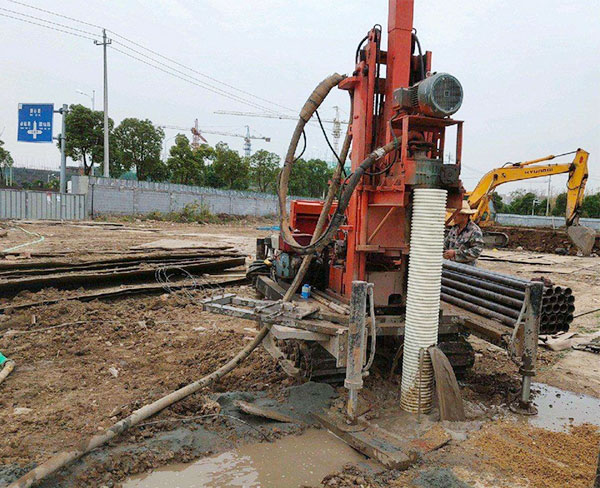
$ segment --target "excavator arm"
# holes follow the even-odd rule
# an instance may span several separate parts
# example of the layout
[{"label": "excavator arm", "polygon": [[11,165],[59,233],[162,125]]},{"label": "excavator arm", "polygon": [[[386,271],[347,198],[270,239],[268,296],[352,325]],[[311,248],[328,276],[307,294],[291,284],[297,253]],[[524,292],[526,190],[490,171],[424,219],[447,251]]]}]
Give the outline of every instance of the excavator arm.
[{"label": "excavator arm", "polygon": [[583,200],[585,187],[588,176],[587,164],[589,153],[579,148],[572,163],[540,165],[533,164],[556,158],[551,156],[521,163],[516,163],[493,170],[484,175],[475,188],[468,196],[468,201],[471,207],[478,211],[472,218],[476,223],[491,221],[489,205],[493,193],[498,186],[505,183],[561,174],[569,173],[567,189],[566,226],[577,225]]},{"label": "excavator arm", "polygon": [[511,164],[491,171],[484,175],[473,191],[468,194],[468,201],[470,206],[478,211],[472,216],[472,220],[484,226],[493,222],[492,212],[490,210],[490,201],[496,188],[502,184],[510,182],[568,173],[567,192],[567,200],[565,216],[569,236],[575,245],[585,254],[589,254],[594,243],[595,233],[589,229],[579,226],[579,221],[584,195],[585,187],[588,177],[588,161],[589,153],[582,149],[577,149],[572,163],[548,164],[544,165],[536,164],[554,159],[554,155],[529,161]]}]

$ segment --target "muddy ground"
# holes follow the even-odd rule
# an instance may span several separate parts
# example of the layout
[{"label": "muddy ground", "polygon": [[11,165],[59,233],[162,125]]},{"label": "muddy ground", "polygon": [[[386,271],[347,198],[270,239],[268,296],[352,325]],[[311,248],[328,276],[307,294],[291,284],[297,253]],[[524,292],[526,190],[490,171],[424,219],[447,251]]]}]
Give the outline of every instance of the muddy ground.
[{"label": "muddy ground", "polygon": [[[510,226],[503,226],[495,225],[485,229],[494,232],[501,232],[507,235],[509,239],[507,249],[516,249],[518,248],[530,251],[548,253],[556,253],[557,251],[562,254],[577,255],[578,251],[569,238],[564,228],[550,229],[552,228],[530,228]],[[598,237],[592,251],[596,254],[600,252],[600,240]]]},{"label": "muddy ground", "polygon": [[[122,299],[111,302],[67,302],[0,314],[0,351],[17,363],[16,369],[0,387],[0,485],[56,453],[105,428],[132,411],[218,368],[255,336],[255,323],[203,312],[199,302],[212,290],[199,290],[190,295],[163,295]],[[585,426],[562,434],[514,423],[504,406],[518,386],[518,371],[501,349],[471,338],[477,352],[475,369],[463,382],[463,394],[469,404],[479,408],[479,424],[467,427],[468,435],[459,436],[406,473],[379,473],[366,486],[586,486],[595,460],[592,452],[600,437],[595,428]],[[201,418],[182,424],[178,422],[226,408],[215,394],[238,391],[285,403],[299,383],[285,376],[269,355],[259,348],[243,365],[208,389],[159,414],[154,424],[132,430],[101,451],[44,486],[117,486],[126,476],[176,461],[190,461],[204,454],[230,448],[237,442],[257,442],[262,435],[223,418]],[[255,230],[257,224],[199,225],[158,222],[133,222],[117,227],[104,225],[22,224],[23,229],[45,236],[45,241],[23,249],[22,259],[36,259],[36,253],[70,252],[74,261],[90,259],[114,251],[164,238],[179,238],[209,243],[232,244],[249,256],[254,252],[254,239],[270,232]],[[528,277],[543,275],[561,285],[572,287],[576,300],[576,314],[599,308],[600,259],[513,251],[486,251],[481,267]],[[538,381],[566,390],[600,397],[600,362],[595,354],[569,350],[557,353],[544,350],[540,356]],[[373,419],[398,403],[399,378],[389,377],[388,372],[375,370],[363,396],[373,402]],[[571,329],[590,339],[600,334],[600,311],[575,318]],[[32,240],[31,236],[13,227],[0,242],[2,249]],[[351,486],[352,470],[323,480],[326,486]],[[38,293],[23,293],[13,299],[15,304],[63,292],[44,290]],[[272,437],[301,430],[263,424],[263,434]],[[245,285],[227,290],[252,297],[253,291]],[[541,482],[550,465],[553,470],[548,483]],[[339,399],[334,402],[341,402],[346,392],[338,388]],[[562,472],[564,485],[556,483]],[[145,446],[138,453],[132,446]],[[551,451],[553,459],[544,463]]]}]

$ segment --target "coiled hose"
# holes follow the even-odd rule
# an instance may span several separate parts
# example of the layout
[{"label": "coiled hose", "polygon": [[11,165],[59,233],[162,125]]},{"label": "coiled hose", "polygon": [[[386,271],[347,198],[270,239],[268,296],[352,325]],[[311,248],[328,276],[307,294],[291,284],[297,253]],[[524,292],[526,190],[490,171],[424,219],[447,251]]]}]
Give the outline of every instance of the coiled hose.
[{"label": "coiled hose", "polygon": [[[353,92],[350,92],[350,110],[349,123],[345,138],[339,158],[339,163],[336,167],[326,197],[311,240],[311,245],[320,237],[327,222],[329,212],[341,185],[343,168],[349,152],[352,140],[351,126],[351,122],[353,118]],[[296,275],[290,286],[283,297],[283,301],[290,301],[302,282],[308,270],[314,254],[305,255]]]}]

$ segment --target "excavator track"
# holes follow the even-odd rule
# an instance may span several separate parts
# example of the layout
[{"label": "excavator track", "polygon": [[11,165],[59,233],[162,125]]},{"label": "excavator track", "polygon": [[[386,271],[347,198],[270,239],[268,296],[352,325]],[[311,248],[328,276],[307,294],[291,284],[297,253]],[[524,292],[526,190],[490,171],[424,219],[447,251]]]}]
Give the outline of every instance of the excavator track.
[{"label": "excavator track", "polygon": [[[277,340],[276,345],[290,363],[299,370],[299,377],[306,380],[334,384],[343,384],[345,376],[345,368],[336,368],[336,360],[318,342],[295,340]],[[446,334],[439,337],[438,346],[448,358],[458,379],[464,377],[474,363],[475,358],[473,348],[462,334]],[[377,351],[376,357],[378,366],[386,372],[391,370],[394,365],[395,352],[402,343],[402,338],[395,338],[395,342],[385,341]],[[398,361],[397,367],[393,368],[398,373],[401,369],[401,361]]]},{"label": "excavator track", "polygon": [[343,383],[345,376],[345,368],[336,368],[336,362],[334,357],[317,342],[296,340],[291,339],[289,340],[279,340],[275,342],[285,356],[300,372],[300,377],[308,381],[313,381],[334,384],[338,384]]}]

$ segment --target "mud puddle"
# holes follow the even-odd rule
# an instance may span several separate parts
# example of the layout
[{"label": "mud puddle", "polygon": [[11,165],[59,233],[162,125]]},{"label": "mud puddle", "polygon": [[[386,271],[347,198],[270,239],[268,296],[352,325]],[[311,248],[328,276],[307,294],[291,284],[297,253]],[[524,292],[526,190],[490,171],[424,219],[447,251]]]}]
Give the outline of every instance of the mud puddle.
[{"label": "mud puddle", "polygon": [[538,415],[526,418],[531,425],[554,431],[567,431],[569,426],[588,423],[600,426],[600,399],[590,396],[566,391],[541,383],[533,383],[532,388],[535,392],[534,403],[538,410]]},{"label": "mud puddle", "polygon": [[363,463],[367,459],[326,430],[311,429],[299,436],[287,436],[273,443],[264,443],[248,445],[199,460],[190,464],[171,465],[148,474],[132,478],[124,484],[124,488],[188,488],[207,487],[280,488],[295,488],[307,485],[318,485],[327,474],[340,470],[345,463]]}]

